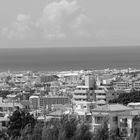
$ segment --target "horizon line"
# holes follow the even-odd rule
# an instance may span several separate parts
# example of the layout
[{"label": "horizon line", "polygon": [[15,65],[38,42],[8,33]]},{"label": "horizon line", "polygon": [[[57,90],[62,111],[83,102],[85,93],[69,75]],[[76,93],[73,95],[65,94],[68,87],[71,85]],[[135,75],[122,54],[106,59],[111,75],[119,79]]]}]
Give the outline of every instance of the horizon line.
[{"label": "horizon line", "polygon": [[140,45],[133,45],[135,46],[131,45],[116,45],[110,46],[112,45],[108,45],[106,46],[65,46],[67,47],[63,46],[54,46],[40,47],[0,47],[0,49],[47,49],[62,48],[66,49],[69,48],[113,48],[111,49],[116,48],[122,48],[120,47],[126,48],[130,48],[131,47],[136,48],[140,48]]}]

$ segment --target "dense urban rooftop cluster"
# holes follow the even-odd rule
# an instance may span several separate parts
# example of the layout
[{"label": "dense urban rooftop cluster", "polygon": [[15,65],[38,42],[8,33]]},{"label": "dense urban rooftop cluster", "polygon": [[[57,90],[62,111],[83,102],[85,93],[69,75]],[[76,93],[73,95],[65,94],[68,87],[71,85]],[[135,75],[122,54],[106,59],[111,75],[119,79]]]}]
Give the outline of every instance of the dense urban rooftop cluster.
[{"label": "dense urban rooftop cluster", "polygon": [[[64,115],[75,115],[78,119],[83,120],[90,125],[93,133],[96,133],[98,128],[100,128],[106,118],[109,131],[110,130],[115,129],[119,129],[119,133],[122,137],[126,138],[134,135],[139,128],[140,119],[137,119],[137,124],[135,118],[139,118],[140,114],[140,71],[133,69],[129,68],[129,69],[118,70],[114,69],[112,70],[108,69],[102,70],[86,70],[74,71],[52,72],[34,72],[30,71],[14,72],[6,72],[0,73],[0,127],[1,130],[6,129],[9,118],[12,114],[15,106],[17,106],[26,111],[30,112],[38,121],[42,122],[46,122],[54,118],[59,119]],[[126,97],[127,103],[125,100]],[[134,96],[134,98],[130,97]]]}]

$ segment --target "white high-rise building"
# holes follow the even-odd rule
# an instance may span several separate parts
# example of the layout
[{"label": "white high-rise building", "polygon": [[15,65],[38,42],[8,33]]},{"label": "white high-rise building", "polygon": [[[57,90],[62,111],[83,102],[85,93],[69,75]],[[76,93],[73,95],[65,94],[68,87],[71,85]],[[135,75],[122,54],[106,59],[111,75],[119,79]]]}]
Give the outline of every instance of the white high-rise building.
[{"label": "white high-rise building", "polygon": [[78,104],[84,102],[94,101],[95,100],[94,93],[95,84],[95,80],[94,76],[90,75],[86,75],[85,78],[85,85],[81,85],[77,86],[74,92],[73,98],[73,102],[76,104]]}]

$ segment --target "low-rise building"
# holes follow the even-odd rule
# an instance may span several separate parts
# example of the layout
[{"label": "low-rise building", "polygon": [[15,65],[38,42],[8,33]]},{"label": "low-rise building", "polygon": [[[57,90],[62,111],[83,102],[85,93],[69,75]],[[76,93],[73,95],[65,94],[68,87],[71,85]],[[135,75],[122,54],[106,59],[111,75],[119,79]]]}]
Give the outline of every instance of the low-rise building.
[{"label": "low-rise building", "polygon": [[134,90],[140,91],[140,80],[136,81],[134,81],[132,85]]},{"label": "low-rise building", "polygon": [[39,107],[41,108],[45,108],[43,107],[49,106],[55,104],[60,104],[65,105],[66,104],[70,104],[70,98],[66,96],[43,96],[39,98]]},{"label": "low-rise building", "polygon": [[131,85],[129,82],[125,81],[114,81],[113,84],[114,88],[117,89],[121,90],[130,89],[130,85]]},{"label": "low-rise building", "polygon": [[9,113],[13,112],[15,106],[19,106],[21,109],[23,107],[21,103],[19,103],[12,101],[3,101],[3,99],[4,98],[0,97],[0,112]]},{"label": "low-rise building", "polygon": [[45,108],[48,109],[46,108],[51,107],[51,105],[62,104],[62,105],[69,104],[70,104],[71,101],[69,97],[65,96],[31,96],[30,98],[31,108],[34,109],[39,109],[43,108],[43,109]]},{"label": "low-rise building", "polygon": [[39,96],[30,96],[29,100],[31,104],[30,103],[31,107],[29,108],[34,109],[38,109],[39,105]]}]

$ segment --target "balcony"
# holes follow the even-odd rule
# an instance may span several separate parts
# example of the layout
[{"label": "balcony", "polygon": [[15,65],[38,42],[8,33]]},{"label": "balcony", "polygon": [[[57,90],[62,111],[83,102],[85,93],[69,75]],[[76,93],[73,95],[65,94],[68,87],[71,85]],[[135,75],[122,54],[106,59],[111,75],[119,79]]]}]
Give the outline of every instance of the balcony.
[{"label": "balcony", "polygon": [[83,99],[87,99],[87,95],[73,95],[74,100],[75,99],[79,99],[79,98]]},{"label": "balcony", "polygon": [[126,123],[120,123],[120,127],[128,127],[128,124]]},{"label": "balcony", "polygon": [[106,96],[104,95],[96,95],[96,100],[99,99],[106,99]]},{"label": "balcony", "polygon": [[74,93],[88,93],[88,90],[75,90]]},{"label": "balcony", "polygon": [[102,93],[102,94],[106,94],[106,91],[104,90],[95,90],[96,95],[97,94]]}]

